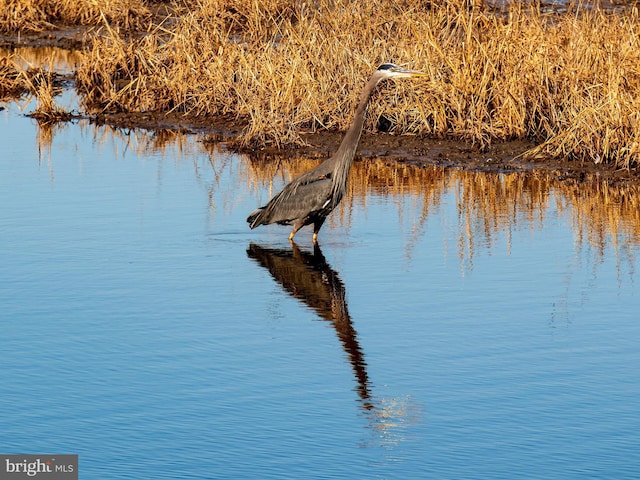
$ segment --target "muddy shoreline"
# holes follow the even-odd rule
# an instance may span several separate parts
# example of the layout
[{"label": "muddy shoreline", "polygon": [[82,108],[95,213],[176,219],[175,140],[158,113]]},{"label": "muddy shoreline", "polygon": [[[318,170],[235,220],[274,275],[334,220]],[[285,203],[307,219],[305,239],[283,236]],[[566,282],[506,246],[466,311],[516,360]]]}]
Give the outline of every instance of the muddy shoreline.
[{"label": "muddy shoreline", "polygon": [[[486,172],[537,172],[553,176],[560,180],[589,181],[600,179],[614,185],[634,184],[640,186],[640,173],[637,168],[629,169],[617,169],[609,165],[548,159],[532,160],[523,158],[522,154],[537,145],[533,141],[519,140],[495,142],[485,149],[456,139],[445,138],[440,139],[411,135],[398,135],[380,132],[376,133],[363,133],[356,158],[375,158],[419,166],[436,166]],[[145,112],[141,113],[98,114],[88,116],[91,122],[99,125],[104,124],[119,128],[141,128],[149,130],[168,130],[201,135],[205,142],[222,142],[230,150],[260,157],[293,158],[303,156],[320,159],[327,158],[337,149],[342,137],[342,132],[323,132],[301,133],[305,146],[284,148],[237,149],[233,141],[246,125],[232,117],[186,117],[178,113]],[[81,27],[70,27],[57,30],[25,34],[0,34],[0,48],[17,49],[27,47],[56,47],[69,50],[86,48],[93,30]]]},{"label": "muddy shoreline", "polygon": [[[616,169],[609,165],[600,165],[548,159],[534,160],[522,158],[525,152],[537,145],[533,142],[524,140],[495,142],[485,149],[456,139],[439,139],[410,135],[395,135],[391,133],[363,133],[356,156],[356,160],[370,158],[418,166],[434,166],[472,171],[500,173],[517,172],[534,172],[550,175],[558,180],[589,181],[600,179],[614,185],[632,184],[640,185],[640,173],[635,169]],[[177,114],[137,113],[97,115],[91,118],[92,122],[122,128],[142,128],[148,130],[169,130],[201,135],[204,142],[223,143],[228,150],[263,158],[294,158],[303,156],[320,160],[328,158],[339,146],[343,133],[326,131],[300,134],[306,145],[286,148],[265,147],[258,149],[238,149],[232,142],[245,126],[231,118],[185,118]]]}]

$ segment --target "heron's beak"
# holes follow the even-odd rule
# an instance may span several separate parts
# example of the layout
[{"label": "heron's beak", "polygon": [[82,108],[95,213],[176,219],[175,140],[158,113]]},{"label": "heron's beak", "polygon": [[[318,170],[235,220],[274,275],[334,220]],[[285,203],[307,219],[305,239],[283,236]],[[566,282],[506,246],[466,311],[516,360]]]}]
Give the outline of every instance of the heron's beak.
[{"label": "heron's beak", "polygon": [[395,73],[397,77],[402,78],[423,77],[427,76],[428,74],[424,72],[416,70],[411,70],[402,68],[398,68],[394,73]]}]

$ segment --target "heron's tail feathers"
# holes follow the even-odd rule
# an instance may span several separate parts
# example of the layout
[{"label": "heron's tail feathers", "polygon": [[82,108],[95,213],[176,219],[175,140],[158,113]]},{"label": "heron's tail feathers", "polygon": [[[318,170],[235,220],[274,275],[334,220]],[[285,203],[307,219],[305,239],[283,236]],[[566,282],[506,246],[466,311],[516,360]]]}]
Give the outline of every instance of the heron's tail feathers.
[{"label": "heron's tail feathers", "polygon": [[261,207],[251,212],[247,219],[247,223],[248,222],[251,229],[252,229],[262,224],[261,219],[261,215],[265,207]]}]

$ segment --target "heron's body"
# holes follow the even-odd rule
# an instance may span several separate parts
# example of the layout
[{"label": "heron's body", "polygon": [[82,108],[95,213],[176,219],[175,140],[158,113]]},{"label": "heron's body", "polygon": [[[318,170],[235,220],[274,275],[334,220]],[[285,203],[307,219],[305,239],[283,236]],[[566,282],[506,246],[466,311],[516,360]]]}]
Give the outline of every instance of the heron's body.
[{"label": "heron's body", "polygon": [[363,127],[370,98],[375,88],[380,81],[387,78],[420,76],[425,75],[421,72],[406,70],[391,64],[383,64],[375,71],[363,90],[352,122],[335,154],[316,167],[298,177],[288,184],[265,205],[252,212],[246,220],[252,229],[260,225],[275,223],[292,225],[293,229],[289,237],[290,241],[297,231],[304,226],[314,224],[313,242],[317,241],[317,235],[326,218],[340,202],[345,192],[350,169],[353,162]]},{"label": "heron's body", "polygon": [[296,231],[306,225],[314,223],[314,231],[317,232],[326,218],[340,201],[344,190],[338,189],[338,195],[331,196],[331,192],[334,188],[334,170],[331,166],[336,163],[333,157],[315,168],[298,177],[286,186],[283,190],[273,197],[267,205],[258,209],[251,213],[247,220],[252,228],[262,225],[276,223],[293,226],[292,238]]}]

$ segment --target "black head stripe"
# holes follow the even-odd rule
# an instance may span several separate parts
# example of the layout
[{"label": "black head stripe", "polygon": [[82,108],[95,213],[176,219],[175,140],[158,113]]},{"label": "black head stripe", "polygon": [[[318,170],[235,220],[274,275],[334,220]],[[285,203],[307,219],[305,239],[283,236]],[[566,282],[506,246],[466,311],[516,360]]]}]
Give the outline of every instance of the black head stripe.
[{"label": "black head stripe", "polygon": [[393,64],[389,63],[387,63],[380,65],[378,68],[378,70],[388,70],[392,69],[397,68],[397,66]]}]

